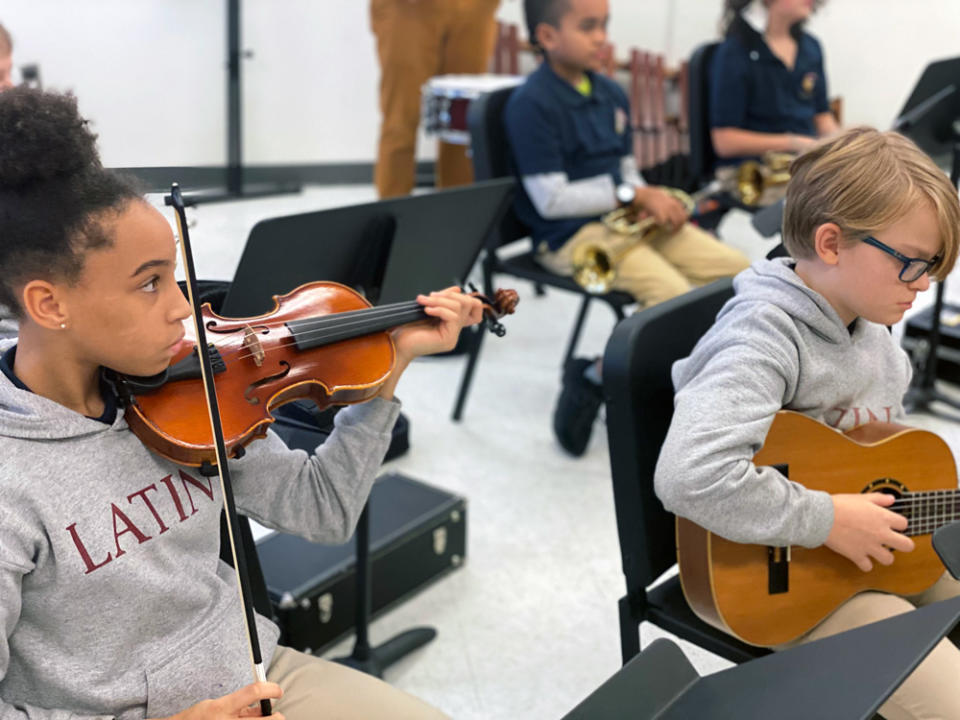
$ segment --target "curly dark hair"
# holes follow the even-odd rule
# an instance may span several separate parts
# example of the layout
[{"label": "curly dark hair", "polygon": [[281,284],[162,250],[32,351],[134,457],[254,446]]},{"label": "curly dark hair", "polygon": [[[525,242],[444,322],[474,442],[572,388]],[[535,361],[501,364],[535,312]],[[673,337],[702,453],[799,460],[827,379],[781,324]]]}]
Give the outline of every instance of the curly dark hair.
[{"label": "curly dark hair", "polygon": [[562,18],[570,9],[570,0],[524,0],[524,11],[528,32],[528,40],[537,52],[544,53],[543,48],[538,45],[536,38],[536,27],[541,23],[546,23],[555,27],[559,27]]},{"label": "curly dark hair", "polygon": [[112,238],[103,226],[104,212],[121,210],[129,201],[143,197],[137,181],[103,169],[96,147],[96,136],[78,112],[76,99],[70,94],[44,92],[20,86],[0,94],[0,301],[21,318],[23,313],[17,290],[30,279],[38,278],[74,282],[82,271],[87,250],[110,245]]},{"label": "curly dark hair", "polygon": [[[720,26],[722,35],[726,35],[735,18],[748,6],[754,1],[752,0],[724,0],[724,8]],[[815,12],[825,4],[826,0],[814,0],[813,11]],[[802,22],[797,24],[802,26]]]}]

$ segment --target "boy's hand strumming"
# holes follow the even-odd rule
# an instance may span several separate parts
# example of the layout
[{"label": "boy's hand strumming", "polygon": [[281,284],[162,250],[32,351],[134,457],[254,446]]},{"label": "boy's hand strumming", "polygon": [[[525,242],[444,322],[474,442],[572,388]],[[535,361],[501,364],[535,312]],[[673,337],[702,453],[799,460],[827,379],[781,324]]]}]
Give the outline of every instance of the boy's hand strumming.
[{"label": "boy's hand strumming", "polygon": [[895,500],[895,496],[886,493],[838,494],[832,496],[834,511],[834,522],[825,545],[850,560],[866,573],[874,567],[871,558],[884,565],[891,565],[895,559],[892,550],[908,552],[914,549],[914,542],[902,532],[907,529],[908,522],[905,517],[887,509]]}]

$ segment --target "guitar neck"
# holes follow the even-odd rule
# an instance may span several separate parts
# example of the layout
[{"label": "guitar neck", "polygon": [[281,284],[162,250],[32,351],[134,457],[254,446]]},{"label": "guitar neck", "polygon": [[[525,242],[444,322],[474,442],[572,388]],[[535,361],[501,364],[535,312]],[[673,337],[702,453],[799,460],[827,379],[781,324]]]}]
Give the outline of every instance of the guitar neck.
[{"label": "guitar neck", "polygon": [[904,534],[911,536],[930,534],[942,526],[960,520],[960,490],[954,489],[911,492],[904,492],[889,508],[905,517],[910,521]]}]

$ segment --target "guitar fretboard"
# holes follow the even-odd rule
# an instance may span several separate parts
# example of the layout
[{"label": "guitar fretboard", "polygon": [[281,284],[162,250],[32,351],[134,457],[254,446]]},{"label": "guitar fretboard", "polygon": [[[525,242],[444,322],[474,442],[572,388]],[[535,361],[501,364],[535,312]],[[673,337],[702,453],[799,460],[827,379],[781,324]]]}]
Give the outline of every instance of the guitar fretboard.
[{"label": "guitar fretboard", "polygon": [[960,490],[941,490],[903,493],[889,508],[906,517],[909,522],[905,535],[910,536],[930,534],[942,526],[960,520]]}]

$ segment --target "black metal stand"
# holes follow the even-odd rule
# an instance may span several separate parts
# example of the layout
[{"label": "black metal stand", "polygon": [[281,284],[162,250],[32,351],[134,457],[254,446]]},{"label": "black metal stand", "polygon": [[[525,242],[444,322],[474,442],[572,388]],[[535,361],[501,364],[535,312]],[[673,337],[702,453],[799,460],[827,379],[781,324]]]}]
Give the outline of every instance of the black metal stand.
[{"label": "black metal stand", "polygon": [[415,628],[403,632],[377,647],[370,647],[368,633],[372,602],[369,513],[370,508],[368,499],[360,516],[355,533],[356,537],[356,638],[354,648],[351,655],[334,659],[335,661],[379,678],[383,677],[383,671],[402,657],[432,640],[436,635],[436,630],[428,627]]},{"label": "black metal stand", "polygon": [[[904,399],[904,407],[909,412],[935,412],[932,403],[936,402],[960,411],[960,403],[936,389],[936,370],[941,333],[940,327],[945,285],[944,279],[937,284],[931,327],[927,340],[920,343],[917,350],[919,358],[915,365],[918,371],[913,382]],[[956,127],[952,156],[951,180],[954,186],[960,188],[960,137],[956,134]]]},{"label": "black metal stand", "polygon": [[300,192],[302,186],[297,182],[271,184],[245,185],[242,152],[241,59],[253,56],[249,51],[245,53],[241,51],[240,0],[228,0],[227,7],[228,73],[227,88],[227,145],[226,190],[198,191],[184,194],[184,200],[187,205],[242,199]]}]

